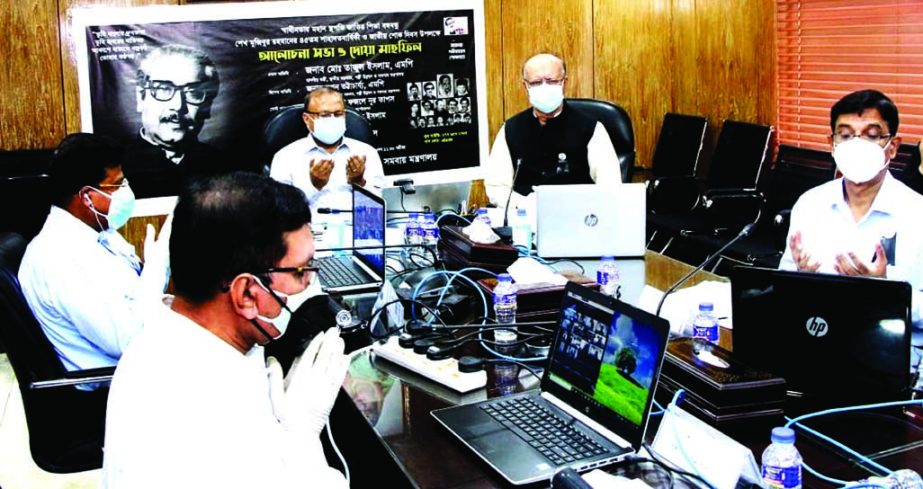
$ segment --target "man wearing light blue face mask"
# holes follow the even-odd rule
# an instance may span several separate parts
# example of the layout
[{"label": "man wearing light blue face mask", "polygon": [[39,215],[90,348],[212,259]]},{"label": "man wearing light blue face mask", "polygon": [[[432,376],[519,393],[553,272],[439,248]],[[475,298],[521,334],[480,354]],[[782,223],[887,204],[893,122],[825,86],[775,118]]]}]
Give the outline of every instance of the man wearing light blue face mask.
[{"label": "man wearing light blue face mask", "polygon": [[143,265],[130,244],[117,232],[131,216],[134,205],[134,195],[121,170],[121,150],[108,141],[94,134],[73,134],[66,137],[55,151],[50,171],[52,205],[42,230],[30,243],[24,255],[18,276],[27,302],[68,370],[88,369],[115,365],[129,342],[141,328],[140,312],[162,294],[168,279],[168,243],[170,226],[167,222],[159,240],[154,239],[154,227],[149,227],[144,249],[145,259]]},{"label": "man wearing light blue face mask", "polygon": [[878,277],[909,282],[913,288],[913,346],[923,348],[923,322],[920,311],[923,306],[923,228],[919,224],[923,211],[923,197],[893,177],[889,171],[890,160],[896,155],[902,139],[897,135],[899,120],[897,106],[886,96],[877,90],[863,90],[847,94],[832,107],[830,116],[831,132],[829,138],[837,168],[842,177],[809,190],[800,197],[792,209],[787,247],[779,265],[779,269]]},{"label": "man wearing light blue face mask", "polygon": [[313,212],[319,208],[352,209],[351,183],[370,189],[381,190],[384,177],[382,163],[376,149],[365,143],[345,136],[346,124],[345,103],[342,94],[332,89],[323,87],[312,91],[306,96],[303,120],[310,134],[287,145],[276,153],[271,164],[270,175],[275,180],[292,185],[304,191]]},{"label": "man wearing light blue face mask", "polygon": [[179,195],[170,246],[175,296],[163,296],[162,303],[150,310],[143,328],[116,368],[108,401],[102,487],[110,489],[146,487],[300,487],[347,488],[345,476],[328,466],[319,438],[350,365],[336,327],[317,335],[284,377],[277,361],[265,358],[264,347],[287,332],[292,312],[303,302],[317,271],[312,267],[314,243],[310,227],[311,214],[301,190],[260,175],[238,172],[194,182]]},{"label": "man wearing light blue face mask", "polygon": [[[534,208],[532,190],[535,185],[582,184],[594,183],[613,186],[622,184],[618,159],[608,134],[602,124],[569,105],[563,96],[567,80],[565,62],[554,54],[540,53],[526,61],[522,70],[522,85],[532,106],[508,119],[498,132],[485,169],[485,184],[491,202],[503,206],[513,190],[510,207]],[[517,174],[516,164],[517,160],[520,164]]]}]

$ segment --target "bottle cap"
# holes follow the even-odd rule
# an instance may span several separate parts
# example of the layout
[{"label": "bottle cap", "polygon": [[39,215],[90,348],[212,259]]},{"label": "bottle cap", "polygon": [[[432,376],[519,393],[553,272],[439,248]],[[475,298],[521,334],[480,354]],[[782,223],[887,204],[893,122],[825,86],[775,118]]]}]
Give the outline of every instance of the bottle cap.
[{"label": "bottle cap", "polygon": [[419,213],[415,212],[411,212],[409,215],[411,220],[416,219],[419,217]]},{"label": "bottle cap", "polygon": [[601,261],[615,261],[615,257],[613,256],[607,255],[601,257]]},{"label": "bottle cap", "polygon": [[505,282],[511,282],[512,278],[510,274],[506,273],[502,273],[497,276],[498,281]]},{"label": "bottle cap", "polygon": [[773,443],[790,444],[794,444],[795,440],[795,432],[791,428],[783,427],[775,427],[772,431],[771,436],[771,440]]},{"label": "bottle cap", "polygon": [[487,213],[487,209],[485,208],[479,208],[477,211],[477,215],[486,215]]},{"label": "bottle cap", "polygon": [[526,216],[526,209],[522,208],[517,208],[516,214],[518,217],[522,217]]},{"label": "bottle cap", "polygon": [[710,312],[714,310],[714,305],[710,302],[703,302],[699,304],[699,311],[708,312]]}]

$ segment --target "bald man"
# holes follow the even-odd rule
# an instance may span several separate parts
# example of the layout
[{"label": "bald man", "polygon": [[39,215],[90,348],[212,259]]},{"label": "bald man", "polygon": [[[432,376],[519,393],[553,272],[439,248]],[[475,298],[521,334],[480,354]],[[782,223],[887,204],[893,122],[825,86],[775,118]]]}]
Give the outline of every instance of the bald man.
[{"label": "bald man", "polygon": [[[530,211],[534,209],[533,187],[539,185],[582,184],[621,185],[621,176],[618,159],[608,134],[602,124],[590,116],[569,105],[564,99],[564,91],[567,79],[565,62],[559,57],[545,52],[527,59],[522,68],[522,85],[528,96],[531,107],[508,119],[500,129],[491,149],[486,169],[485,181],[489,198],[494,204],[504,206],[511,189],[515,190],[509,203],[512,208],[524,207]],[[517,160],[521,165],[514,181]]]}]

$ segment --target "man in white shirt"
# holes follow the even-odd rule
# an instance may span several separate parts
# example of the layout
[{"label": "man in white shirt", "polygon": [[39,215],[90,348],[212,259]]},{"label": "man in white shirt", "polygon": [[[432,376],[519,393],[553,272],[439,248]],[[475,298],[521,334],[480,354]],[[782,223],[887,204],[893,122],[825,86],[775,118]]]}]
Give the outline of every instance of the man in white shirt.
[{"label": "man in white shirt", "polygon": [[270,358],[267,366],[262,346],[285,333],[292,312],[304,301],[316,271],[311,265],[314,253],[309,210],[302,191],[263,176],[240,172],[195,182],[179,196],[170,246],[175,297],[168,297],[145,318],[146,325],[127,350],[117,368],[109,395],[103,470],[103,488],[215,487],[226,488],[348,487],[343,475],[327,465],[319,437],[344,379],[349,362],[336,327],[317,336],[284,378],[277,362]]},{"label": "man in white shirt", "polygon": [[[553,54],[541,53],[526,60],[522,70],[522,85],[529,98],[531,107],[508,119],[498,132],[490,152],[485,171],[485,184],[490,201],[499,206],[505,205],[512,188],[514,192],[510,202],[511,207],[525,207],[530,210],[534,209],[533,187],[537,185],[556,184],[582,184],[593,183],[613,186],[622,184],[618,158],[607,132],[601,123],[567,104],[563,97],[567,79],[565,62]],[[515,168],[518,160],[519,166],[518,175]]]},{"label": "man in white shirt", "polygon": [[116,231],[128,221],[134,205],[133,193],[121,170],[122,152],[114,144],[96,135],[79,133],[66,136],[55,151],[50,170],[50,180],[52,205],[42,229],[26,249],[18,275],[24,295],[32,311],[68,370],[90,369],[115,365],[129,342],[141,328],[140,313],[145,303],[154,302],[162,294],[168,279],[168,258],[169,222],[165,226],[159,241],[155,241],[153,227],[149,226],[144,250],[146,259],[143,265],[130,244]]},{"label": "man in white shirt", "polygon": [[923,197],[893,177],[888,168],[902,141],[897,134],[899,120],[897,107],[886,95],[874,90],[862,90],[846,95],[832,107],[830,119],[832,133],[829,138],[838,170],[843,176],[805,192],[793,206],[787,245],[779,269],[878,277],[909,282],[913,288],[913,346],[923,347],[923,324],[920,313],[923,301],[923,232],[920,222],[923,211]]},{"label": "man in white shirt", "polygon": [[305,193],[311,208],[316,213],[318,208],[351,209],[351,183],[370,189],[381,189],[384,177],[382,163],[377,151],[370,145],[345,136],[346,123],[345,104],[342,94],[330,88],[322,87],[314,90],[306,96],[303,119],[310,133],[307,137],[294,141],[277,152],[271,164],[270,176],[276,180],[296,186]]}]

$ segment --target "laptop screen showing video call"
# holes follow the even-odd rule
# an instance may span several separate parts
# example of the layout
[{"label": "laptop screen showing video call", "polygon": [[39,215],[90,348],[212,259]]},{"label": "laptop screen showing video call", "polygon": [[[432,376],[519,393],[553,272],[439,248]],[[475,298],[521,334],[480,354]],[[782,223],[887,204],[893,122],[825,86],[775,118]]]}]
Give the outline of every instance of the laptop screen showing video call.
[{"label": "laptop screen showing video call", "polygon": [[651,387],[659,368],[662,341],[655,328],[571,292],[567,292],[561,315],[559,337],[550,363],[548,379],[573,393],[598,408],[604,407],[632,425],[641,426],[652,393]]},{"label": "laptop screen showing video call", "polygon": [[385,210],[384,203],[358,190],[353,190],[353,246],[357,248],[375,247],[375,249],[355,249],[355,255],[361,259],[365,264],[377,273],[380,277],[384,277],[384,249],[385,231],[384,220]]}]

